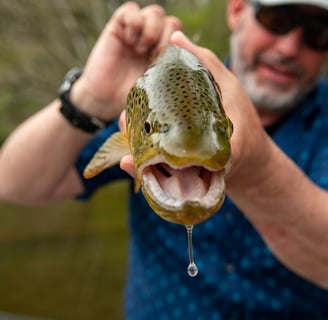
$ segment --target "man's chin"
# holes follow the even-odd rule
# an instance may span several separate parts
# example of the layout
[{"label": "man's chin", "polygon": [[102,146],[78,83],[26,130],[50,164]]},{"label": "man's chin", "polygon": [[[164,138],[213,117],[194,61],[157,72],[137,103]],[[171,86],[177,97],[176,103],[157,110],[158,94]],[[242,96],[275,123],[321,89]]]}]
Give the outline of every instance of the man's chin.
[{"label": "man's chin", "polygon": [[293,108],[303,100],[310,90],[310,88],[307,90],[296,85],[287,87],[275,82],[271,81],[267,81],[264,83],[259,84],[255,79],[254,75],[249,75],[240,79],[242,83],[245,90],[249,96],[256,107],[263,110],[271,111],[275,112],[286,111]]}]

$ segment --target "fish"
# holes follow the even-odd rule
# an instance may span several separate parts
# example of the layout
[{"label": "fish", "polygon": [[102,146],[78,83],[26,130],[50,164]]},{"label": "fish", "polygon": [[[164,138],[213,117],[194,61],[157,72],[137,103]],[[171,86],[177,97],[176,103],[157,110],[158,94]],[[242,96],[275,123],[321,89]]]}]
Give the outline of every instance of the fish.
[{"label": "fish", "polygon": [[233,124],[223,109],[221,92],[211,73],[199,60],[196,56],[186,49],[173,45],[169,45],[134,84],[127,95],[126,106],[126,131],[117,132],[110,136],[95,154],[83,172],[84,178],[91,178],[107,168],[118,164],[123,156],[131,154],[134,160],[135,172],[135,193],[141,189],[146,200],[155,213],[167,221],[188,226],[199,224],[212,216],[222,206],[226,191],[224,178],[229,171],[232,161],[230,140],[233,130]]}]

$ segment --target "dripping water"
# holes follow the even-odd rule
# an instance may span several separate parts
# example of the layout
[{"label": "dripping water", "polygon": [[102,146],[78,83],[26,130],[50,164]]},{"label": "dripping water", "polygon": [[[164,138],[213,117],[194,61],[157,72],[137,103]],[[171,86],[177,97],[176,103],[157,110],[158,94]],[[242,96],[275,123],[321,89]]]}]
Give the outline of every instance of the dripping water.
[{"label": "dripping water", "polygon": [[194,277],[198,274],[198,268],[194,261],[193,250],[192,237],[193,225],[187,225],[186,227],[187,231],[188,247],[189,260],[189,264],[187,270],[189,276]]}]

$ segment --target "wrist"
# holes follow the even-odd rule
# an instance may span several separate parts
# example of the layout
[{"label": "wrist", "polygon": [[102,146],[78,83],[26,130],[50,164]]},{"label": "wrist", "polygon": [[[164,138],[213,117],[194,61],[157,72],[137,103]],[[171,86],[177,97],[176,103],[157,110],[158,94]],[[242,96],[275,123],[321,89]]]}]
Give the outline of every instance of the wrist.
[{"label": "wrist", "polygon": [[111,102],[107,100],[102,100],[95,96],[94,90],[91,89],[85,76],[82,74],[80,78],[76,81],[72,87],[70,95],[71,97],[71,101],[77,106],[79,110],[93,117],[95,117],[104,122],[110,122],[114,120],[117,115],[112,112]]},{"label": "wrist", "polygon": [[75,84],[78,80],[82,73],[82,69],[75,68],[71,70],[66,74],[64,79],[59,89],[59,95],[61,102],[60,112],[66,119],[71,125],[83,131],[90,133],[94,133],[102,129],[106,126],[106,122],[98,118],[90,112],[85,112],[84,110],[77,106],[79,102],[86,105],[83,99],[76,99],[72,100],[72,90]]}]

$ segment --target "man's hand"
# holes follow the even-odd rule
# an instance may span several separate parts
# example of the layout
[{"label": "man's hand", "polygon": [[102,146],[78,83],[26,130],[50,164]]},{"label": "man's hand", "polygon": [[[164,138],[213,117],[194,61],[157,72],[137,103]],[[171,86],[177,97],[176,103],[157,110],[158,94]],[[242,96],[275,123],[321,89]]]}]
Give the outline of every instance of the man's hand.
[{"label": "man's hand", "polygon": [[108,121],[114,119],[122,111],[125,106],[125,100],[128,92],[135,80],[143,74],[152,58],[160,48],[168,44],[171,34],[175,31],[181,29],[181,23],[176,17],[166,16],[164,9],[157,5],[151,5],[141,9],[135,2],[127,2],[115,11],[99,38],[87,61],[83,74],[73,87],[72,92],[72,100],[81,110],[102,120]]}]

